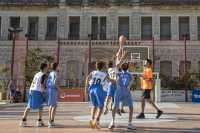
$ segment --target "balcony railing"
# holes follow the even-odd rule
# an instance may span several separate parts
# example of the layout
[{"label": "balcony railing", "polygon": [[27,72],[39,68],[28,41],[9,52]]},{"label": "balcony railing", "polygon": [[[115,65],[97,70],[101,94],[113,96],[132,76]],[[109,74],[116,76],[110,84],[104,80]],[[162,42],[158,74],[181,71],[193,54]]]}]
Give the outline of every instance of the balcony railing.
[{"label": "balcony railing", "polygon": [[179,40],[184,40],[184,37],[186,37],[186,40],[190,40],[190,34],[181,34],[183,35],[179,35]]},{"label": "balcony railing", "polygon": [[200,4],[200,0],[140,0],[140,4]]},{"label": "balcony railing", "polygon": [[0,4],[13,4],[11,3],[16,4],[22,4],[37,3],[46,4],[59,3],[59,0],[0,0]]},{"label": "balcony railing", "polygon": [[160,40],[171,40],[171,35],[161,35],[160,38]]},{"label": "balcony railing", "polygon": [[82,2],[82,0],[66,0],[66,3],[69,4],[81,4]]},{"label": "balcony railing", "polygon": [[46,40],[57,40],[57,35],[55,34],[46,34],[45,39]]},{"label": "balcony railing", "polygon": [[116,3],[131,3],[131,0],[116,0]]},{"label": "balcony railing", "polygon": [[93,3],[96,4],[102,4],[109,3],[109,0],[89,0],[89,1],[92,5]]}]

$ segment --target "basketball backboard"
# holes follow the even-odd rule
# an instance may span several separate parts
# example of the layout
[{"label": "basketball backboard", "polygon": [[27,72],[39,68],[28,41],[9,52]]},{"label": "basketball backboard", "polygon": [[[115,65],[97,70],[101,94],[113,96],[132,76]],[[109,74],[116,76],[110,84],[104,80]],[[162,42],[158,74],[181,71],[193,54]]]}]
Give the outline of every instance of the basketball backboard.
[{"label": "basketball backboard", "polygon": [[129,60],[142,61],[146,61],[144,60],[149,59],[149,47],[147,46],[124,46],[122,50],[122,54],[124,51],[130,50],[129,51],[126,55],[124,59],[127,58]]}]

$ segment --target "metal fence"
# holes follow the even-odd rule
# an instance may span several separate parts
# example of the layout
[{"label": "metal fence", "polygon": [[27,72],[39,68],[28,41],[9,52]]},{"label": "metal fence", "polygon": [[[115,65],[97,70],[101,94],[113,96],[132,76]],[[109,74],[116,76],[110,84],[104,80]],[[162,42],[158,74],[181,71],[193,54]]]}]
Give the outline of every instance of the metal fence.
[{"label": "metal fence", "polygon": [[51,3],[59,3],[59,0],[0,0],[0,3],[4,3],[7,4],[11,3],[12,4],[13,3],[18,4],[22,4],[25,3],[23,4],[34,3],[48,3],[46,4]]},{"label": "metal fence", "polygon": [[[11,77],[15,82],[17,87],[23,88],[25,92],[25,81],[23,76],[21,75],[26,72],[25,71],[24,66],[20,65],[21,64],[26,62],[26,60],[25,60],[28,44],[28,39],[22,35],[21,35],[17,33],[16,33],[14,38],[13,36],[13,42],[12,53],[11,70]],[[24,98],[25,100],[25,95],[26,93],[24,93]],[[21,58],[21,60],[20,61],[17,59]]]},{"label": "metal fence", "polygon": [[[116,53],[119,49],[119,44],[118,37],[115,37],[107,39],[101,39],[85,37],[71,37],[61,38],[53,37],[49,40],[45,39],[41,39],[36,37],[36,39],[41,41],[27,40],[24,36],[18,35],[20,36],[15,36],[15,41],[14,58],[21,56],[25,56],[25,49],[26,41],[28,41],[28,49],[39,48],[41,49],[42,53],[51,54],[53,50],[57,56],[59,52],[61,54],[57,58],[59,61],[61,78],[60,76],[60,84],[61,88],[66,89],[73,89],[84,88],[85,84],[85,80],[89,73],[96,70],[95,65],[96,61],[101,61],[104,63],[104,67],[103,71],[107,73],[107,69],[106,64],[109,61],[113,61],[115,64],[116,57]],[[176,40],[171,41],[170,39],[166,39],[154,40],[154,38],[145,38],[137,37],[128,39],[124,46],[149,46],[149,56],[153,63],[152,68],[153,72],[159,72],[163,74],[165,79],[161,81],[162,85],[162,89],[168,88],[165,84],[169,84],[168,81],[173,84],[172,80],[177,81],[172,78],[182,75],[184,76],[180,81],[185,82],[177,89],[184,89],[186,90],[192,87],[187,85],[191,85],[190,80],[188,84],[187,83],[189,79],[187,70],[194,70],[198,71],[198,66],[200,65],[199,54],[200,46],[198,37],[183,37],[183,39],[176,38]],[[13,76],[19,86],[23,85],[23,77],[16,74],[23,71],[21,67],[14,61],[13,70]]]}]

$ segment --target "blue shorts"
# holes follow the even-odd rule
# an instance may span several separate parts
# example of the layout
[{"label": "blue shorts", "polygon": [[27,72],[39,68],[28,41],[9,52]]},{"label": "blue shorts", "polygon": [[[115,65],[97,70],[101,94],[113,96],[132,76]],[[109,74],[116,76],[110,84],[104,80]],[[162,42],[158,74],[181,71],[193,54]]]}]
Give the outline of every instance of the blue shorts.
[{"label": "blue shorts", "polygon": [[53,105],[57,105],[57,89],[51,88],[46,88],[46,99],[47,105],[50,105],[48,106]]},{"label": "blue shorts", "polygon": [[90,86],[89,89],[89,94],[92,105],[94,108],[94,106],[99,107],[104,107],[104,100],[106,97],[106,93],[103,89],[102,85],[94,85],[94,84]]},{"label": "blue shorts", "polygon": [[29,93],[29,99],[28,103],[27,108],[30,108],[34,110],[35,109],[40,109],[44,108],[43,103],[43,97],[42,92],[34,90],[30,90]]},{"label": "blue shorts", "polygon": [[110,81],[108,88],[107,96],[115,97],[114,96],[117,89],[116,81],[115,83],[111,83]]},{"label": "blue shorts", "polygon": [[10,93],[10,97],[16,96],[15,95],[15,91],[11,91]]},{"label": "blue shorts", "polygon": [[128,107],[133,106],[132,99],[130,91],[129,92],[125,92],[127,91],[127,87],[129,86],[120,86],[121,89],[119,91],[117,88],[114,98],[114,105],[112,106],[117,107],[118,107],[120,101],[124,103],[123,104],[122,106],[130,106]]}]

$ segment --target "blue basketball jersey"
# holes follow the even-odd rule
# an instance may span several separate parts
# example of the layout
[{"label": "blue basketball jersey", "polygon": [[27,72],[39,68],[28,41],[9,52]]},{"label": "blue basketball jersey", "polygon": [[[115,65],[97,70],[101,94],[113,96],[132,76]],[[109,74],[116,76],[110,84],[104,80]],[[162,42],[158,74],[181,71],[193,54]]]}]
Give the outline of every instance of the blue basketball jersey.
[{"label": "blue basketball jersey", "polygon": [[130,83],[130,73],[126,72],[120,72],[119,75],[118,84],[121,86],[128,86]]},{"label": "blue basketball jersey", "polygon": [[[55,85],[54,84],[55,79],[58,73],[57,71],[52,71],[49,75],[47,80],[46,87],[47,88],[52,88],[57,89]],[[58,85],[59,83],[59,78],[57,83]]]}]

